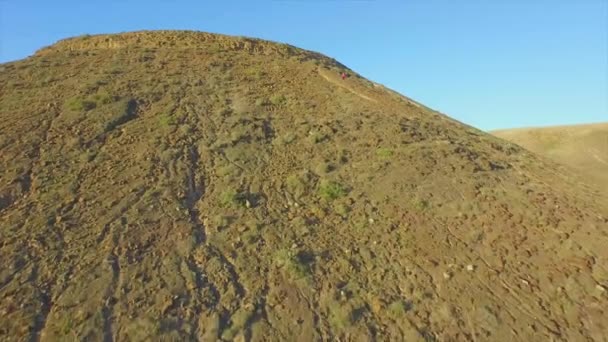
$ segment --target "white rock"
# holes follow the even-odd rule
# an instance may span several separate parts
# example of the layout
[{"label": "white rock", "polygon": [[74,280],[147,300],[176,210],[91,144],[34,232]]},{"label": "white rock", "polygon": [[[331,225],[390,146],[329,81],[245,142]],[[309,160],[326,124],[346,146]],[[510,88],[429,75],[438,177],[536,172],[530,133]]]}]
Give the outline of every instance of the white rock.
[{"label": "white rock", "polygon": [[470,264],[466,266],[467,271],[472,271],[474,270],[474,266]]}]

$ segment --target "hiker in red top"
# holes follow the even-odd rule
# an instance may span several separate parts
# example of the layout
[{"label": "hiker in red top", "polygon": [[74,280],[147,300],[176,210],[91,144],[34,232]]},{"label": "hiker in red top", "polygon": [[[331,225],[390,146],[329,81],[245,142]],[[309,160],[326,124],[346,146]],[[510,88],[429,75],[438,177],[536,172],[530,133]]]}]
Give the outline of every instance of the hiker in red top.
[{"label": "hiker in red top", "polygon": [[345,72],[342,72],[341,75],[342,80],[345,80],[347,76]]}]

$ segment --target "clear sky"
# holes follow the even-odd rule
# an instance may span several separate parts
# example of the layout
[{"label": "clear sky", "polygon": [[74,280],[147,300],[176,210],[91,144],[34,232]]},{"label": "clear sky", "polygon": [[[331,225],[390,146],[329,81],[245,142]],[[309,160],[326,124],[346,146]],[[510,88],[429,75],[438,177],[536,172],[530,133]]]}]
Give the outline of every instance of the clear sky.
[{"label": "clear sky", "polygon": [[335,58],[366,77],[391,88],[461,121],[485,130],[502,128],[582,123],[608,121],[608,0],[380,0],[356,1],[352,0],[166,1],[111,0],[101,1],[60,1],[0,0],[0,62],[25,58],[39,48],[53,43],[59,39],[80,34],[111,33],[145,29],[186,29],[256,37],[278,41],[321,52]]}]

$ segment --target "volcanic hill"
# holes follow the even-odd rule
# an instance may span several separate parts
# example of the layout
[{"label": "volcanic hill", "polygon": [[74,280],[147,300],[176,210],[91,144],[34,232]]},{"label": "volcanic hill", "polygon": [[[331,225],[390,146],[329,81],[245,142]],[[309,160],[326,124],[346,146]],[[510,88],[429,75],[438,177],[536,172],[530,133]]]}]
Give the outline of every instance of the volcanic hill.
[{"label": "volcanic hill", "polygon": [[254,39],[184,31],[156,31],[79,37],[60,41],[28,58],[0,66],[0,340],[173,341],[314,341],[323,340],[490,341],[605,341],[608,331],[608,198],[568,169],[505,141],[458,122],[364,78],[329,57],[291,46]]}]

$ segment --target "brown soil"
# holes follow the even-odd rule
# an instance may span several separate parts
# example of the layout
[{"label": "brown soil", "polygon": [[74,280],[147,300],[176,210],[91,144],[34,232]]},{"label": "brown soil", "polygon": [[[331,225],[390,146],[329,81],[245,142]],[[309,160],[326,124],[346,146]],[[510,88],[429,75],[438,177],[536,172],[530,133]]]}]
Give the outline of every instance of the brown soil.
[{"label": "brown soil", "polygon": [[[608,198],[565,167],[540,158],[519,147],[462,124],[362,78],[330,58],[290,46],[257,40],[190,32],[138,32],[119,35],[78,37],[57,43],[24,60],[0,66],[0,340],[69,340],[114,341],[182,340],[291,341],[338,340],[603,341],[608,332]],[[352,77],[340,80],[341,71]]]}]

